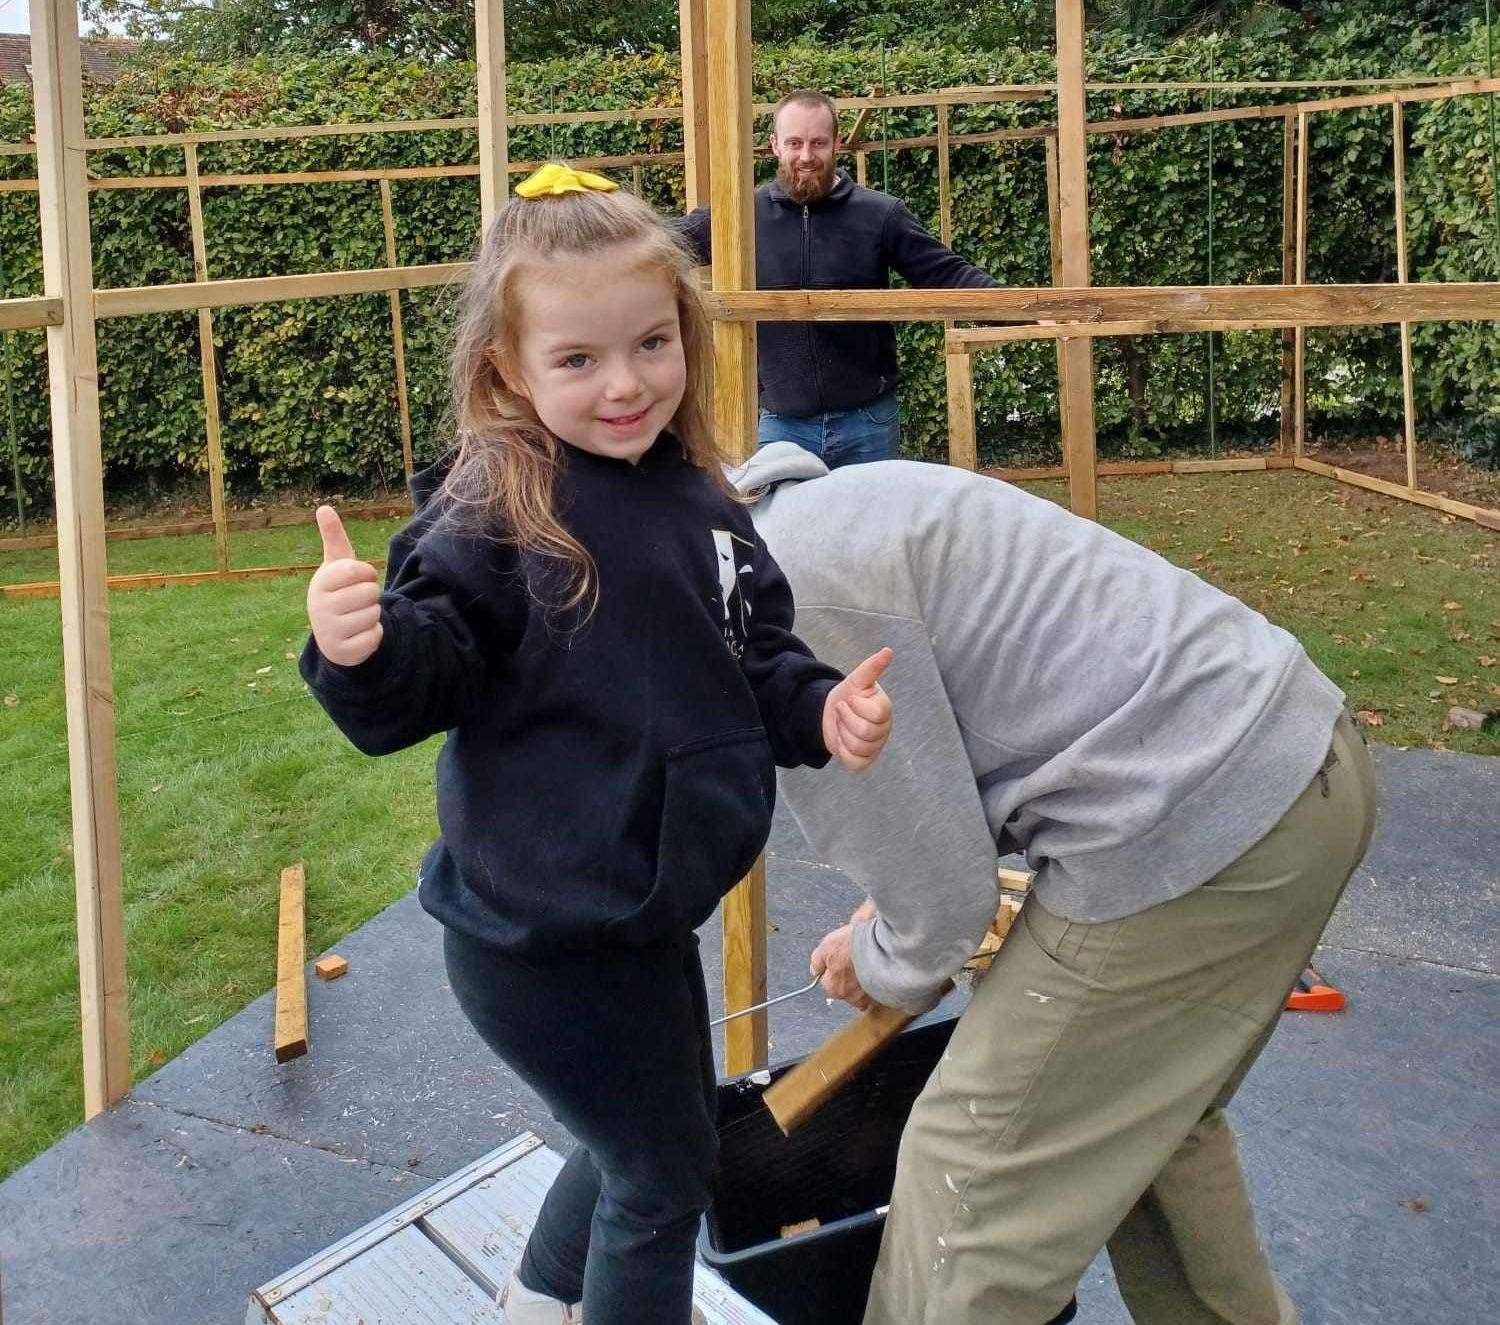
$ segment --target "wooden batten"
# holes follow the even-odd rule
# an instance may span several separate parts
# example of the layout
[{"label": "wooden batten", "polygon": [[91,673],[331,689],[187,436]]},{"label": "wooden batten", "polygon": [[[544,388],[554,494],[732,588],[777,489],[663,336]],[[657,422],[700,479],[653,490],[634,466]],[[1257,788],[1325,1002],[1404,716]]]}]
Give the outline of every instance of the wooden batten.
[{"label": "wooden batten", "polygon": [[1295,462],[1295,468],[1370,491],[1434,509],[1450,515],[1470,520],[1488,529],[1500,531],[1500,509],[1479,506],[1383,480],[1305,457],[1298,457]]},{"label": "wooden batten", "polygon": [[[1296,122],[1294,116],[1288,114],[1283,117],[1282,239],[1282,259],[1281,280],[1284,285],[1296,282],[1297,237],[1296,232],[1296,166],[1297,144]],[[1281,400],[1279,447],[1282,455],[1290,455],[1295,445],[1296,369],[1296,332],[1294,328],[1284,328],[1282,332],[1281,359]]]},{"label": "wooden batten", "polygon": [[17,330],[40,329],[52,326],[61,326],[63,322],[63,303],[61,299],[41,297],[0,299],[0,332]]},{"label": "wooden batten", "polygon": [[711,195],[708,108],[708,87],[705,0],[679,0],[679,32],[682,84],[683,159],[687,206],[689,210],[708,205]]},{"label": "wooden batten", "polygon": [[297,299],[377,293],[393,289],[428,288],[452,284],[467,275],[469,262],[237,279],[95,290],[94,297],[96,316],[101,319],[236,305],[240,306]]},{"label": "wooden batten", "polygon": [[[318,568],[317,562],[303,565],[291,565],[180,573],[143,573],[107,577],[106,586],[109,591],[173,587],[188,587],[205,583],[268,578],[290,575],[310,574]],[[0,585],[0,599],[32,599],[58,597],[61,591],[57,580]],[[383,562],[371,562],[379,567]]]},{"label": "wooden batten", "polygon": [[[414,472],[414,462],[409,400],[407,383],[403,317],[399,291],[392,289],[388,294],[392,330],[394,363],[402,447],[404,473],[409,480]],[[391,188],[390,181],[382,179],[379,183],[386,260],[387,268],[394,269],[398,267]]]},{"label": "wooden batten", "polygon": [[[212,314],[208,308],[199,308],[198,313],[200,365],[205,411],[206,446],[209,475],[210,500],[215,539],[216,568],[222,572],[229,568],[224,468]],[[206,249],[198,166],[197,145],[189,143],[184,146],[195,281],[202,284],[208,280]]]},{"label": "wooden batten", "polygon": [[971,470],[977,469],[977,443],[974,412],[971,357],[967,352],[960,351],[944,354],[948,424],[948,464]]},{"label": "wooden batten", "polygon": [[[1058,189],[1062,280],[1070,287],[1087,287],[1090,281],[1087,175],[1086,100],[1084,87],[1085,47],[1083,0],[1056,0]],[[1096,449],[1092,344],[1088,339],[1063,340],[1062,445],[1069,469],[1070,504],[1074,513],[1091,519],[1097,518]]]},{"label": "wooden batten", "polygon": [[939,104],[936,109],[937,119],[937,163],[939,194],[939,230],[942,243],[951,247],[953,239],[951,184],[951,168],[949,107],[945,104]]},{"label": "wooden batten", "polygon": [[[106,541],[133,541],[213,532],[214,525],[211,518],[156,525],[128,525],[105,529]],[[227,518],[228,528],[241,530],[270,528],[306,524],[313,518],[308,510],[263,510],[238,513]],[[409,501],[357,503],[339,507],[342,519],[380,519],[407,515],[412,510]],[[58,544],[54,533],[0,539],[0,553],[54,547]]]},{"label": "wooden batten", "polygon": [[[701,71],[708,81],[701,100],[708,106],[712,245],[712,282],[715,293],[751,291],[755,286],[750,65],[750,0],[704,0],[705,59],[684,62],[690,77]],[[731,1012],[764,1001],[766,994],[765,872],[762,859],[723,901],[724,1009]],[[720,320],[715,322],[715,426],[721,438],[729,438],[732,450],[746,457],[753,451],[758,410],[755,328]],[[739,1073],[764,1065],[768,1054],[767,1020],[764,1010],[726,1023],[725,1058],[728,1073]]]},{"label": "wooden batten", "polygon": [[[1393,131],[1393,163],[1398,281],[1404,285],[1409,281],[1406,225],[1405,153],[1404,146],[1405,128],[1403,103],[1398,100],[1392,103]],[[1415,415],[1411,322],[1402,320],[1400,327],[1403,403],[1403,422],[1408,488],[1413,490],[1417,488]]]},{"label": "wooden batten", "polygon": [[780,1077],[762,1093],[763,1101],[782,1131],[788,1134],[809,1117],[884,1046],[913,1020],[913,1015],[898,1009],[877,1004],[844,1026],[805,1060]]},{"label": "wooden batten", "polygon": [[305,963],[305,872],[303,863],[299,862],[282,870],[280,878],[277,959],[277,974],[273,1047],[276,1061],[282,1063],[305,1054],[308,1049],[307,998]]},{"label": "wooden batten", "polygon": [[506,199],[508,191],[508,142],[506,112],[505,31],[503,0],[475,0],[476,69],[481,213],[481,231],[486,230]]},{"label": "wooden batten", "polygon": [[[1330,326],[1393,324],[1404,321],[1491,321],[1500,319],[1500,281],[1407,284],[1175,287],[1008,287],[975,289],[777,290],[711,293],[708,297],[714,316],[731,320],[934,321],[945,319],[1023,321],[1046,319],[1081,324],[1116,322],[1185,323],[1234,323],[1230,329],[1254,328],[1257,324]],[[1066,328],[1060,335],[1081,334]]]},{"label": "wooden batten", "polygon": [[[1300,288],[1305,285],[1307,270],[1308,165],[1311,149],[1309,116],[1304,112],[1297,115],[1296,227],[1295,248],[1295,285]],[[1299,325],[1294,331],[1293,390],[1295,404],[1293,436],[1293,452],[1300,459],[1305,451],[1306,429],[1306,388],[1305,377],[1306,327]]]},{"label": "wooden batten", "polygon": [[62,321],[48,326],[47,339],[56,508],[77,923],[85,1117],[92,1117],[123,1096],[130,1085],[129,1024],[106,554],[91,245],[85,162],[81,64],[76,7],[72,0],[31,0],[31,51],[45,295],[61,307]]}]

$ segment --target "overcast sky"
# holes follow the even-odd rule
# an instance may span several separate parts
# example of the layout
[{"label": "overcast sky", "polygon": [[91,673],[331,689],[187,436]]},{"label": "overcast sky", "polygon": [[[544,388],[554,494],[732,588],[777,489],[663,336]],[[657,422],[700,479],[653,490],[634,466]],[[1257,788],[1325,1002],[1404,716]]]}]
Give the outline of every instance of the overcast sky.
[{"label": "overcast sky", "polygon": [[0,33],[30,33],[30,0],[0,0]]},{"label": "overcast sky", "polygon": [[0,0],[0,33],[29,33],[29,0]]}]

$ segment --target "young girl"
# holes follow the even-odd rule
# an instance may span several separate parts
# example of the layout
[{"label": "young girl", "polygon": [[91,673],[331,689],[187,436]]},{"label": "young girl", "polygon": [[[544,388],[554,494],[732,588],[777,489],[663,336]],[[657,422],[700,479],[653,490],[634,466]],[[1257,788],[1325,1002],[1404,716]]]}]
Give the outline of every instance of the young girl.
[{"label": "young girl", "polygon": [[548,1196],[503,1300],[511,1325],[588,1320],[588,1325],[685,1325],[690,1316],[694,1245],[716,1152],[715,1079],[706,994],[694,931],[754,861],[770,830],[775,764],[867,766],[889,734],[890,704],[877,681],[891,655],[883,649],[843,680],[793,636],[791,591],[723,477],[725,450],[709,430],[710,331],[689,259],[648,206],[603,178],[550,164],[523,184],[487,231],[464,294],[451,371],[459,446],[414,484],[420,512],[392,541],[384,593],[328,506],[317,511],[325,557],[307,592],[312,633],[301,671],[329,715],[361,751],[384,754],[447,731],[436,772],[441,835],[420,869],[420,901],[444,925],[447,972],[462,1009],[486,1041],[544,1100],[579,1142]]}]

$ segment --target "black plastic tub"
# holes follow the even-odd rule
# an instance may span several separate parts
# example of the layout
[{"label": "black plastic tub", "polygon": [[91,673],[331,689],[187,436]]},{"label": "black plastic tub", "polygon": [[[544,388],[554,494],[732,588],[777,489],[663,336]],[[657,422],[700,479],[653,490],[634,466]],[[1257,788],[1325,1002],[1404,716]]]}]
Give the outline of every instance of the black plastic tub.
[{"label": "black plastic tub", "polygon": [[[718,1105],[721,1146],[719,1173],[699,1243],[702,1259],[781,1325],[858,1325],[863,1313],[893,1185],[899,1139],[914,1102],[947,1045],[957,1019],[945,1018],[909,1026],[873,1063],[789,1136],[784,1136],[760,1098],[768,1083],[764,1073],[742,1076],[719,1084]],[[818,1229],[782,1238],[781,1227],[817,1218]],[[795,1065],[791,1061],[770,1070],[772,1081]]]}]

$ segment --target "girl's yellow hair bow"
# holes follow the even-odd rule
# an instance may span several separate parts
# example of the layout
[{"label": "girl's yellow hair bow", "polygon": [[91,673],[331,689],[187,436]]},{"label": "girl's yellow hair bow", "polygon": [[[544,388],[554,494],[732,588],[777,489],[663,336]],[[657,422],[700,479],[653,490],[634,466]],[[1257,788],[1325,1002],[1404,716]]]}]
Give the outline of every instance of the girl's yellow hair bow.
[{"label": "girl's yellow hair bow", "polygon": [[575,169],[565,164],[553,162],[545,164],[515,188],[515,193],[520,197],[528,199],[550,196],[560,196],[572,192],[582,193],[589,191],[609,192],[617,190],[619,186],[613,181],[600,175]]}]

